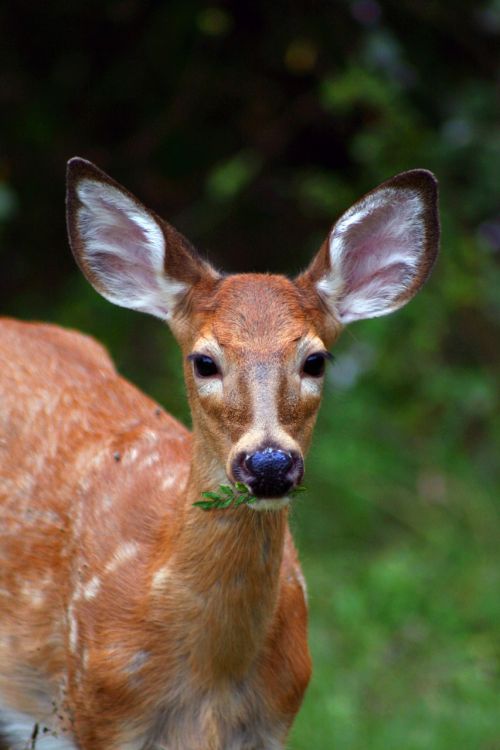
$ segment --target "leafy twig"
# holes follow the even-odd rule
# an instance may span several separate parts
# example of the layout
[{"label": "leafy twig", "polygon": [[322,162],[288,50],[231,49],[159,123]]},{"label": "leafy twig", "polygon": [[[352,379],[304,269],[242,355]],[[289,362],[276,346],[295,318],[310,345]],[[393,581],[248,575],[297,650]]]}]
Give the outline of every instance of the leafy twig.
[{"label": "leafy twig", "polygon": [[[249,487],[245,484],[237,481],[234,486],[226,485],[220,485],[218,492],[208,491],[202,493],[203,500],[197,501],[193,505],[204,510],[221,509],[229,508],[230,506],[237,507],[244,504],[250,505],[259,499],[251,494]],[[289,492],[287,496],[292,497],[306,490],[305,486],[298,486]]]}]

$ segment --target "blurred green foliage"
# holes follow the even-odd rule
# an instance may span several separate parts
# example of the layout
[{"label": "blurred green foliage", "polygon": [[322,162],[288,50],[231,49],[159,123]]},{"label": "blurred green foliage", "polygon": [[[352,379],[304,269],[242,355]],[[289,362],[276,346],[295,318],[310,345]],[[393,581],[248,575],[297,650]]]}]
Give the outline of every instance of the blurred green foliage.
[{"label": "blurred green foliage", "polygon": [[296,501],[293,524],[309,584],[314,678],[290,740],[291,749],[334,748],[341,750],[500,750],[500,611],[499,478],[500,262],[498,80],[500,6],[497,0],[444,2],[353,0],[275,3],[114,0],[109,2],[54,0],[39,5],[19,0],[0,7],[3,34],[0,91],[3,153],[0,159],[0,288],[2,313],[56,321],[92,333],[109,346],[121,370],[184,420],[189,420],[182,384],[180,353],[159,323],[104,303],[79,277],[66,246],[63,210],[65,160],[76,153],[95,161],[186,234],[211,260],[229,270],[298,272],[315,252],[335,218],[364,192],[399,171],[420,165],[435,171],[441,183],[442,255],[428,286],[418,298],[397,315],[352,326],[338,345],[308,466],[308,497]]}]

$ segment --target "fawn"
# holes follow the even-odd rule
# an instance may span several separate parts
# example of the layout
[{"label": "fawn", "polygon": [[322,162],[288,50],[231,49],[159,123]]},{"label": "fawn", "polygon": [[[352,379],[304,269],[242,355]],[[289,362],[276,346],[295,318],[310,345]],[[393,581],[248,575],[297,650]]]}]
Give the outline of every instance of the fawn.
[{"label": "fawn", "polygon": [[[56,750],[279,750],[283,745],[310,678],[305,585],[288,526],[289,497],[302,480],[304,464],[320,400],[327,352],[346,323],[395,311],[415,295],[429,275],[438,251],[437,186],[432,173],[416,169],[395,176],[356,202],[333,227],[309,268],[293,281],[278,275],[255,274],[221,275],[197,255],[186,239],[90,162],[77,158],[69,161],[67,207],[70,244],[78,265],[95,289],[111,302],[155,315],[168,323],[182,350],[193,428],[192,433],[117,374],[104,348],[86,336],[50,325],[3,321],[0,327],[0,722],[8,747]],[[255,500],[208,511],[195,505],[203,493],[222,485],[246,487]]]}]

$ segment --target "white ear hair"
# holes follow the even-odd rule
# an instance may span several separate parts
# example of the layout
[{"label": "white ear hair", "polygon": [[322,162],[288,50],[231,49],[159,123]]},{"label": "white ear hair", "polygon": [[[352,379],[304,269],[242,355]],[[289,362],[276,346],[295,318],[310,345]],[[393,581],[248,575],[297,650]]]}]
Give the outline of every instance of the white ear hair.
[{"label": "white ear hair", "polygon": [[76,225],[79,236],[80,252],[90,276],[102,295],[115,304],[149,313],[167,320],[178,296],[187,290],[186,284],[169,278],[165,273],[165,236],[159,224],[148,211],[130,196],[115,186],[86,176],[77,182],[75,190],[80,205],[76,210]]},{"label": "white ear hair", "polygon": [[328,239],[328,265],[317,282],[317,287],[340,321],[345,324],[358,319],[374,317],[389,313],[405,304],[418,290],[429,274],[437,253],[439,230],[437,215],[437,195],[435,178],[424,170],[414,170],[397,176],[369,193],[346,212],[334,226]]}]

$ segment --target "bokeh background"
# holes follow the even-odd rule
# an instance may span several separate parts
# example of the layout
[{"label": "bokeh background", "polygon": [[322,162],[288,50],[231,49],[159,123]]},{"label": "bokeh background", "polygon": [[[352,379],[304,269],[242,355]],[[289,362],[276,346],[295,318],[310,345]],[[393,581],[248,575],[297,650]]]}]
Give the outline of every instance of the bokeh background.
[{"label": "bokeh background", "polygon": [[170,335],[158,321],[110,305],[98,298],[77,272],[66,243],[64,220],[64,172],[66,159],[76,154],[93,160],[181,230],[217,265],[227,270],[297,272],[306,265],[336,217],[360,195],[397,172],[417,166],[434,170],[441,186],[442,254],[430,282],[416,300],[394,316],[352,325],[338,344],[308,465],[307,496],[296,503],[292,521],[309,585],[314,678],[290,739],[291,750],[480,750],[500,749],[500,533],[499,529],[500,189],[498,82],[500,7],[498,0],[387,0],[217,2],[122,0],[52,0],[42,3],[18,0],[0,5],[1,49],[0,89],[2,153],[0,157],[0,302],[2,314],[54,321],[92,333],[109,347],[121,371],[187,423],[189,416],[183,392],[180,356]]}]

